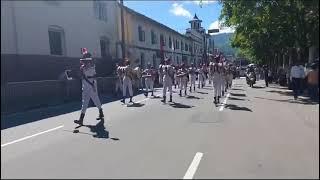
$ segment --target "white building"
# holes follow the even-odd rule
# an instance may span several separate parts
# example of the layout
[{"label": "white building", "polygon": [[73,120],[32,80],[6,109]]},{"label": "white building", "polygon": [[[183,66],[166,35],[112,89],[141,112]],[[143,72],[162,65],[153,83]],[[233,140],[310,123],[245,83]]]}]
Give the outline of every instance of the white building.
[{"label": "white building", "polygon": [[1,54],[48,55],[60,57],[75,57],[79,58],[80,52],[80,48],[85,47],[92,51],[96,51],[96,56],[100,57],[108,53],[115,55],[115,47],[107,44],[115,44],[118,30],[116,25],[116,2],[112,1],[45,1],[1,1]]}]

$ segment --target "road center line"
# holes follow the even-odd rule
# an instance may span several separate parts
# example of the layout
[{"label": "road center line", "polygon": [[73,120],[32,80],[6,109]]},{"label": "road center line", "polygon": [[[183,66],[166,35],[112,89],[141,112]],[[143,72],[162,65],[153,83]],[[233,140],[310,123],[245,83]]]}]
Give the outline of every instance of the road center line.
[{"label": "road center line", "polygon": [[201,159],[203,155],[203,153],[199,152],[197,152],[194,158],[187,171],[184,177],[182,178],[185,179],[192,179],[197,169]]},{"label": "road center line", "polygon": [[15,140],[11,142],[6,143],[1,145],[1,147],[5,147],[5,146],[19,142],[33,137],[46,133],[52,131],[59,129],[65,126],[63,125],[59,126],[58,127],[47,130],[33,135],[27,136],[23,138]]},{"label": "road center line", "polygon": [[228,97],[229,99],[230,94],[229,92],[223,102],[222,106],[220,107],[219,111],[222,111],[224,108],[226,104]]}]

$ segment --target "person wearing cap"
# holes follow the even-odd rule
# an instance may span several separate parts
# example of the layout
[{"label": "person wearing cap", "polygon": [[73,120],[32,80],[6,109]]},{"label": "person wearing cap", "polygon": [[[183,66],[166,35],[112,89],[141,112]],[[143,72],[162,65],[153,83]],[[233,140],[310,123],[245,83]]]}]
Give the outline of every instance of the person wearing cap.
[{"label": "person wearing cap", "polygon": [[184,90],[186,96],[187,94],[187,85],[188,81],[187,76],[188,76],[188,72],[186,68],[184,63],[182,63],[181,68],[178,70],[177,75],[177,76],[179,79],[180,92],[179,95],[182,96],[182,91]]},{"label": "person wearing cap", "polygon": [[151,63],[149,63],[148,62],[147,67],[144,71],[143,70],[142,77],[145,78],[145,88],[146,86],[145,96],[148,97],[149,88],[151,91],[151,96],[154,96],[153,92],[154,90],[153,86],[154,84],[154,71],[151,67]]},{"label": "person wearing cap", "polygon": [[191,63],[191,67],[189,69],[189,78],[190,76],[189,80],[190,78],[190,84],[191,82],[190,87],[190,93],[192,90],[192,85],[195,92],[196,73],[196,69],[193,63]]},{"label": "person wearing cap", "polygon": [[123,97],[121,101],[123,103],[125,103],[126,95],[127,88],[129,92],[130,101],[128,102],[133,103],[132,99],[133,95],[132,85],[133,75],[133,71],[131,67],[130,66],[130,61],[127,59],[125,59],[124,66],[120,67],[121,70],[123,74]]},{"label": "person wearing cap", "polygon": [[97,89],[97,84],[95,67],[90,53],[85,53],[80,61],[82,65],[81,65],[80,69],[82,81],[82,103],[81,114],[79,120],[75,120],[74,122],[80,125],[83,125],[83,122],[86,111],[87,110],[90,99],[91,99],[99,110],[99,116],[96,120],[100,120],[104,118],[103,109],[102,111],[101,103],[98,96]]},{"label": "person wearing cap", "polygon": [[172,84],[174,76],[174,70],[171,64],[171,60],[172,59],[168,58],[165,60],[165,64],[162,66],[163,80],[163,100],[160,100],[165,103],[166,101],[166,94],[168,88],[170,93],[170,98],[169,102],[172,102]]}]

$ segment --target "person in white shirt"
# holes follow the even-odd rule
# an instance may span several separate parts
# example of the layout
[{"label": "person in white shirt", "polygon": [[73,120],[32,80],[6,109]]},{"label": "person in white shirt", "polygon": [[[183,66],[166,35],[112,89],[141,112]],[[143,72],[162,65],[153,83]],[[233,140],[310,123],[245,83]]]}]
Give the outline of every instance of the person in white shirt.
[{"label": "person in white shirt", "polygon": [[301,67],[298,66],[298,63],[294,63],[294,64],[291,69],[290,78],[290,79],[292,83],[292,87],[295,101],[297,98],[299,93],[300,87],[301,78],[303,77],[302,70],[301,72]]}]

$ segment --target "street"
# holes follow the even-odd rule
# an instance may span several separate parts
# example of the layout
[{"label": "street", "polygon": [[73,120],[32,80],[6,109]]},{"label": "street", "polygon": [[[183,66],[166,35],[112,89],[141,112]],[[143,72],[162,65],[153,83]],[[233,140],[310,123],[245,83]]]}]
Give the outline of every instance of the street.
[{"label": "street", "polygon": [[[232,87],[217,107],[213,104],[212,85],[207,85],[202,89],[197,89],[186,97],[179,97],[178,90],[174,88],[173,103],[162,104],[161,98],[146,98],[143,94],[137,95],[133,99],[136,103],[130,106],[124,105],[119,101],[115,101],[102,104],[105,115],[104,122],[97,121],[98,111],[95,107],[89,108],[84,119],[84,126],[78,128],[72,121],[79,118],[80,110],[78,110],[1,130],[1,178],[167,178],[186,179],[193,178],[197,179],[206,178],[319,178],[319,105],[310,103],[302,98],[295,102],[289,90],[272,84],[266,89],[263,81],[258,81],[254,88],[249,88],[244,79],[235,79]],[[162,97],[162,89],[157,87],[155,94]]]}]

